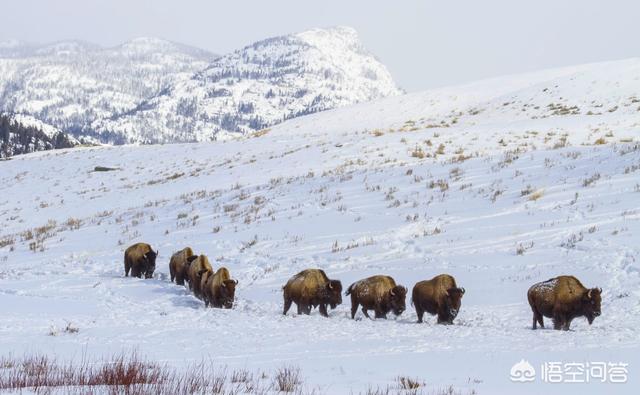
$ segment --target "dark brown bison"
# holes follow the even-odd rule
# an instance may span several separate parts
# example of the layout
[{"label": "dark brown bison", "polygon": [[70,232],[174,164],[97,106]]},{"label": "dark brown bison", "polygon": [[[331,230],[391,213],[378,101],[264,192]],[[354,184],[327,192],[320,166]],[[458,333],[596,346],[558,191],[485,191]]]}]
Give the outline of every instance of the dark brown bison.
[{"label": "dark brown bison", "polygon": [[180,285],[184,285],[184,282],[187,278],[187,272],[191,262],[197,258],[190,247],[186,247],[172,255],[169,265],[171,281],[175,281],[176,284]]},{"label": "dark brown bison", "polygon": [[214,273],[206,272],[203,275],[203,279],[204,283],[202,288],[203,298],[206,307],[213,306],[211,307],[231,309],[233,306],[235,295],[235,288],[239,281],[231,279],[228,269],[223,266]]},{"label": "dark brown bison", "polygon": [[138,243],[126,248],[124,255],[124,260],[125,276],[129,276],[130,271],[132,277],[136,277],[141,278],[144,273],[145,278],[152,278],[155,270],[156,263],[156,259],[158,252],[153,250],[149,244],[143,243]]},{"label": "dark brown bison", "polygon": [[543,316],[553,318],[554,329],[569,330],[571,321],[576,317],[585,316],[591,326],[596,317],[601,315],[601,288],[586,289],[575,276],[560,276],[543,282],[537,283],[530,287],[527,294],[529,303],[533,312],[533,329],[537,329],[537,322],[544,329]]},{"label": "dark brown bison", "polygon": [[461,305],[461,299],[465,292],[464,288],[458,288],[453,277],[446,274],[441,274],[429,280],[421,281],[415,284],[412,293],[412,303],[415,307],[419,323],[423,323],[423,318],[424,312],[437,316],[437,323],[442,324],[451,324],[458,313]]},{"label": "dark brown bison", "polygon": [[319,307],[320,314],[325,317],[328,317],[327,304],[333,309],[338,305],[342,303],[342,283],[338,280],[330,280],[322,269],[307,269],[293,276],[283,288],[284,305],[283,312],[285,316],[291,306],[292,302],[296,302],[298,314],[304,314],[309,315],[312,308]]},{"label": "dark brown bison", "polygon": [[367,310],[374,310],[375,314],[375,318],[386,318],[389,311],[392,311],[396,316],[402,314],[406,308],[405,300],[407,292],[407,288],[396,284],[393,278],[389,276],[377,275],[356,282],[350,285],[345,294],[346,295],[351,295],[351,315],[353,320],[359,305],[362,305],[362,311],[367,318],[370,318]]},{"label": "dark brown bison", "polygon": [[201,289],[203,274],[207,272],[214,272],[209,262],[208,258],[204,255],[200,255],[193,260],[189,266],[187,271],[187,275],[189,283],[189,287],[197,298],[202,298],[202,294]]}]

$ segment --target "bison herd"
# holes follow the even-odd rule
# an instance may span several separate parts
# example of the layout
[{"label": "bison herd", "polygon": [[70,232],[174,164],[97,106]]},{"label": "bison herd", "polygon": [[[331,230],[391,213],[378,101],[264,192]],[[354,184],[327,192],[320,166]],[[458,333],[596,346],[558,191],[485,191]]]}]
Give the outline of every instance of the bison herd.
[{"label": "bison herd", "polygon": [[[532,329],[536,329],[538,324],[544,329],[543,317],[552,318],[555,329],[568,330],[573,319],[584,315],[590,325],[601,313],[601,288],[586,288],[575,276],[560,276],[533,285],[528,289],[527,297],[533,313]],[[222,266],[215,273],[206,255],[195,255],[191,248],[187,247],[173,254],[169,263],[171,281],[179,285],[187,283],[194,296],[204,301],[206,307],[233,308],[237,280],[232,279],[228,269]],[[284,301],[283,314],[287,314],[292,304],[296,304],[298,314],[310,314],[312,308],[318,308],[321,315],[328,318],[328,307],[334,309],[342,303],[342,283],[338,280],[330,279],[322,269],[307,269],[293,276],[282,288]],[[367,319],[372,309],[375,318],[386,318],[389,311],[398,316],[406,310],[407,288],[397,284],[391,276],[377,275],[354,282],[346,289],[345,296],[351,296],[351,318],[354,319],[359,306]],[[455,278],[447,274],[441,274],[429,280],[420,281],[413,286],[411,300],[421,324],[425,312],[437,316],[437,324],[452,324],[460,309],[465,289],[457,286]],[[125,276],[152,278],[158,253],[145,243],[137,243],[126,249],[124,256]]]},{"label": "bison herd", "polygon": [[[206,307],[232,308],[235,295],[235,288],[238,282],[232,279],[228,269],[222,266],[215,273],[206,255],[195,255],[189,246],[172,255],[169,264],[170,277],[177,285],[185,285],[185,282],[196,297],[204,301]],[[137,243],[126,249],[124,256],[125,277],[131,272],[131,276],[140,277],[144,274],[145,278],[151,278],[155,269],[158,252],[153,250],[147,243]]]}]

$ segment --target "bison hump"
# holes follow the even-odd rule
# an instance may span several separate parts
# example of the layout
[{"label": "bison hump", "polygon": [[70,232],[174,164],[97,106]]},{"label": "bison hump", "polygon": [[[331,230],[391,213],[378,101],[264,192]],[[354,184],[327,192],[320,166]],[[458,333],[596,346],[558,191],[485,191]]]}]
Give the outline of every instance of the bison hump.
[{"label": "bison hump", "polygon": [[551,279],[537,283],[532,286],[531,285],[530,291],[538,293],[542,293],[542,294],[554,292],[554,291],[557,287],[559,282],[557,278],[553,278]]}]

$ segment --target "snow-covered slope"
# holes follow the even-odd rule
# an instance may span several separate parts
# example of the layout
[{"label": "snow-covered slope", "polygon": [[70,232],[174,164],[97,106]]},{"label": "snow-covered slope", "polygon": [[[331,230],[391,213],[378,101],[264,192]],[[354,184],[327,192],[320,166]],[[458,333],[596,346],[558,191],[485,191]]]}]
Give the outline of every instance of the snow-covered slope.
[{"label": "snow-covered slope", "polygon": [[[205,51],[153,38],[139,38],[113,48],[103,48],[80,41],[67,41],[44,45],[34,45],[13,41],[0,43],[0,112],[15,113],[29,115],[60,129],[78,136],[95,134],[90,125],[96,119],[110,117],[133,109],[144,99],[154,95],[175,80],[186,77],[206,66],[215,56]],[[123,142],[116,136],[102,135],[105,142]]]},{"label": "snow-covered slope", "polygon": [[[32,127],[41,130],[46,136],[50,137],[54,137],[59,134],[64,133],[59,129],[51,125],[45,123],[37,119],[32,116],[21,114],[15,114],[10,117],[15,121],[26,127]],[[75,144],[79,142],[72,137],[68,136]]]},{"label": "snow-covered slope", "polygon": [[[640,340],[640,112],[635,98],[640,96],[638,59],[499,78],[464,86],[390,98],[292,119],[259,134],[229,141],[191,144],[86,148],[25,155],[0,164],[0,307],[0,350],[17,355],[39,351],[66,357],[109,354],[133,348],[152,359],[184,367],[184,361],[209,357],[220,366],[247,368],[258,375],[284,365],[301,366],[305,385],[327,394],[349,394],[394,384],[397,375],[416,377],[427,384],[425,393],[525,394],[530,393],[630,394],[637,392]],[[385,320],[350,319],[348,298],[325,320],[315,310],[311,316],[282,315],[282,285],[294,274],[307,267],[319,267],[345,285],[374,274],[387,274],[408,287],[440,273],[451,273],[466,290],[460,313],[453,326],[436,326],[433,316],[419,326],[411,304],[400,318]],[[603,287],[602,315],[590,327],[583,318],[574,320],[571,332],[530,329],[532,315],[525,296],[530,284],[563,274],[574,274],[588,286]],[[188,245],[209,256],[215,268],[225,265],[239,282],[234,310],[207,309],[184,288],[168,282],[168,261],[171,253]],[[540,381],[541,362],[629,362],[628,384],[548,384]],[[161,252],[154,280],[123,278],[122,254],[127,245],[146,240]],[[524,358],[539,371],[535,383],[514,383],[509,380],[510,368]],[[96,165],[117,168],[109,172],[91,172]],[[555,111],[551,103],[580,109]],[[80,329],[77,333],[64,332],[68,323]]]},{"label": "snow-covered slope", "polygon": [[259,130],[293,117],[357,103],[369,101],[400,93],[386,68],[364,49],[353,29],[344,26],[328,29],[316,29],[297,34],[272,38],[257,42],[220,58],[191,78],[178,81],[157,96],[142,103],[136,110],[117,118],[96,121],[93,129],[124,135],[132,142],[208,141],[230,133],[239,134]]},{"label": "snow-covered slope", "polygon": [[0,158],[8,158],[12,156],[44,150],[67,148],[73,147],[83,143],[94,143],[91,141],[80,141],[56,128],[30,116],[26,115],[13,115],[0,113]]}]

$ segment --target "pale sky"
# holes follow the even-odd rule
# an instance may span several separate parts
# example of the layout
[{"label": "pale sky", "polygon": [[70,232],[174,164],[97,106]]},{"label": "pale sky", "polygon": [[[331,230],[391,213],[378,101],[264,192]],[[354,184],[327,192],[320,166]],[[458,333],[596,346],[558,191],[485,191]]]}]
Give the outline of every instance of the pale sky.
[{"label": "pale sky", "polygon": [[447,0],[431,1],[323,0],[319,1],[289,0],[224,1],[200,0],[0,0],[0,40],[15,39],[38,43],[69,39],[81,39],[107,46],[113,46],[139,36],[154,36],[199,47],[222,54],[267,37],[301,31],[314,27],[341,25],[352,26],[357,30],[364,45],[386,65],[399,85],[409,92],[462,83],[489,77],[553,67],[640,56],[640,1],[632,0]]}]

